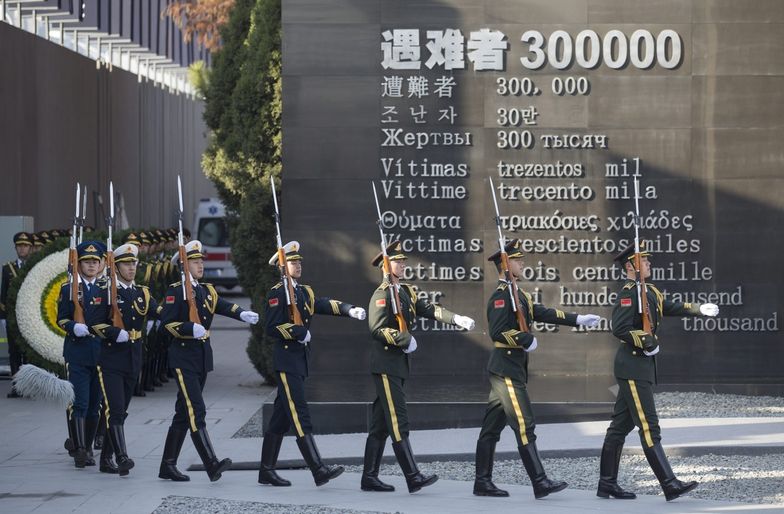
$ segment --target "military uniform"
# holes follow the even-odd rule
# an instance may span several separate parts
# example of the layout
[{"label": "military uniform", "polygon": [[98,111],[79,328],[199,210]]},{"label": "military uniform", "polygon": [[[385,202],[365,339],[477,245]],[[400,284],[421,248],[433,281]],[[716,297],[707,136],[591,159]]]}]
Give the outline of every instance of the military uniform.
[{"label": "military uniform", "polygon": [[[78,337],[74,331],[79,324],[74,320],[74,306],[71,300],[71,282],[62,284],[58,304],[57,323],[66,333],[63,348],[63,352],[68,380],[74,385],[74,400],[69,413],[69,426],[75,450],[74,456],[76,467],[95,464],[91,457],[91,450],[98,424],[99,405],[101,400],[101,393],[97,369],[101,348],[101,333],[108,315],[108,294],[106,281],[97,277],[91,284],[80,278],[78,295],[84,315],[84,321],[89,333]],[[77,247],[78,260],[91,259],[100,259],[104,252],[102,243],[87,240]]]},{"label": "military uniform", "polygon": [[[387,436],[392,436],[392,445],[399,464],[406,478],[409,491],[413,493],[437,480],[437,475],[426,476],[419,472],[408,438],[409,430],[405,391],[405,383],[408,378],[410,369],[410,353],[416,349],[415,339],[410,332],[401,330],[393,310],[394,294],[393,287],[397,290],[400,301],[400,311],[408,327],[413,326],[418,316],[450,324],[455,324],[456,314],[439,305],[430,304],[426,299],[419,298],[414,287],[408,284],[390,284],[386,278],[374,292],[370,300],[368,310],[368,323],[373,341],[370,348],[370,367],[376,391],[376,397],[373,402],[369,432],[366,444],[362,482],[362,490],[390,491],[395,489],[378,480],[378,472]],[[407,259],[399,242],[394,242],[385,249],[390,261]],[[370,264],[377,267],[382,264],[384,255],[378,254]]]},{"label": "military uniform", "polygon": [[[111,325],[111,319],[108,319],[105,327],[98,327],[99,334],[103,336],[103,343],[98,366],[99,381],[102,388],[105,425],[108,431],[111,444],[102,448],[101,460],[102,471],[126,475],[135,463],[128,457],[125,443],[124,424],[138,374],[141,367],[142,339],[145,332],[148,319],[157,316],[157,303],[146,286],[126,285],[118,279],[117,290],[117,304],[121,313],[124,330],[127,334],[127,340],[118,340],[120,329]],[[134,245],[125,243],[114,251],[116,263],[136,260],[138,249]],[[112,450],[117,457],[119,470],[111,466],[110,457]]]},{"label": "military uniform", "polygon": [[[507,424],[514,430],[519,452],[525,468],[531,480],[536,499],[561,490],[568,485],[564,482],[549,480],[545,473],[536,447],[535,420],[527,390],[529,352],[535,350],[537,343],[533,333],[521,330],[513,307],[510,289],[515,291],[520,309],[528,327],[535,322],[577,327],[579,315],[533,303],[532,296],[505,280],[499,281],[487,304],[488,333],[493,341],[493,347],[487,368],[491,387],[487,408],[477,443],[476,464],[476,476],[473,493],[482,496],[508,496],[508,492],[498,489],[492,482],[492,469],[495,447],[501,432]],[[523,257],[520,240],[515,239],[508,242],[505,249],[509,259],[518,259]],[[500,250],[487,259],[498,264],[502,258]]]},{"label": "military uniform", "polygon": [[[173,283],[167,290],[162,310],[160,331],[168,333],[173,339],[169,349],[169,366],[174,372],[179,389],[173,418],[167,437],[159,477],[180,481],[188,480],[176,468],[176,461],[187,431],[191,431],[191,437],[211,481],[218,480],[231,463],[230,459],[218,461],[208,435],[205,422],[206,408],[202,395],[208,372],[213,371],[213,357],[209,331],[214,315],[221,315],[244,321],[245,311],[237,305],[222,299],[211,284],[203,284],[193,280],[192,285],[195,303],[200,323],[190,322],[188,303],[183,297],[182,283]],[[203,259],[201,242],[194,240],[186,245],[187,259]],[[248,315],[258,320],[256,313],[247,310]]]},{"label": "military uniform", "polygon": [[[326,297],[316,297],[312,287],[293,281],[294,300],[302,319],[302,325],[293,324],[288,305],[285,287],[281,281],[271,288],[265,299],[265,333],[273,342],[273,364],[277,377],[278,392],[263,444],[258,483],[280,486],[289,486],[289,482],[278,476],[274,469],[283,438],[293,425],[298,446],[313,475],[317,485],[323,485],[343,472],[343,468],[326,466],[322,462],[314,439],[309,409],[305,396],[305,381],[309,374],[309,363],[311,348],[309,340],[310,326],[314,315],[348,316],[356,306]],[[298,243],[294,241],[285,245],[284,250],[287,262],[302,261]],[[272,265],[277,264],[277,253],[268,261]]]},{"label": "military uniform", "polygon": [[[7,319],[9,308],[7,304],[8,300],[8,294],[10,283],[19,273],[25,261],[18,258],[3,265],[0,277],[0,318],[6,326],[9,360],[12,377],[16,374],[23,362],[23,355],[15,340],[7,327]],[[14,235],[13,240],[15,246],[24,245],[29,247],[33,245],[30,235],[25,232],[20,232]],[[16,390],[12,387],[11,391],[8,393],[8,397],[18,397]]]},{"label": "military uniform", "polygon": [[[611,423],[607,431],[602,451],[600,467],[600,479],[597,495],[605,498],[611,496],[622,499],[633,499],[635,495],[620,488],[616,482],[623,445],[627,434],[637,427],[646,457],[660,482],[668,501],[685,493],[697,486],[696,482],[682,483],[674,476],[660,442],[661,433],[653,395],[653,386],[656,382],[656,355],[659,351],[659,341],[656,335],[663,316],[692,316],[701,315],[701,304],[674,302],[665,298],[655,285],[646,282],[646,297],[649,308],[651,333],[643,331],[643,320],[639,305],[637,283],[629,279],[621,288],[612,315],[613,335],[621,341],[614,360],[614,372],[619,388]],[[630,245],[614,258],[622,265],[634,260],[634,246]],[[643,243],[640,247],[642,258],[649,256]]]}]

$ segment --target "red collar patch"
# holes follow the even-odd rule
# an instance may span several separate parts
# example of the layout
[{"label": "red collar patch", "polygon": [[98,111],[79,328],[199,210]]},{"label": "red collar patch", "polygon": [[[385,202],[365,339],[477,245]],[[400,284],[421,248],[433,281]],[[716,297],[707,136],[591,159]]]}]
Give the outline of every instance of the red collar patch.
[{"label": "red collar patch", "polygon": [[632,305],[632,299],[630,298],[622,298],[620,301],[621,308],[622,307],[631,307]]},{"label": "red collar patch", "polygon": [[503,308],[505,305],[505,301],[504,299],[494,300],[494,308],[497,309]]}]

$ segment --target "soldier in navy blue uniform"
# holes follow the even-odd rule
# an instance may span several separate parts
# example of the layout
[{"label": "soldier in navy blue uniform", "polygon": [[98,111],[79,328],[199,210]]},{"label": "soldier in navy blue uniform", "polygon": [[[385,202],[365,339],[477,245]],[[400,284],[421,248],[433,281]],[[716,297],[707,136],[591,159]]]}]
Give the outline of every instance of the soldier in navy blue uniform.
[{"label": "soldier in navy blue uniform", "polygon": [[99,407],[101,396],[97,368],[101,347],[101,337],[95,327],[105,324],[108,314],[107,299],[107,282],[98,278],[101,268],[101,260],[105,250],[101,243],[94,241],[86,241],[77,246],[79,285],[78,297],[83,310],[85,323],[78,323],[73,320],[74,306],[71,300],[71,282],[62,284],[58,306],[58,324],[66,333],[63,350],[68,380],[73,384],[75,397],[70,410],[69,427],[74,448],[74,459],[76,467],[82,468],[86,465],[95,465],[92,455],[92,445],[98,424]]},{"label": "soldier in navy blue uniform", "polygon": [[[2,266],[2,275],[0,279],[0,322],[5,326],[7,335],[9,358],[12,376],[14,376],[23,362],[22,354],[11,334],[7,332],[7,327],[6,323],[8,307],[7,304],[8,292],[11,280],[16,277],[27,259],[32,252],[32,240],[30,234],[23,232],[18,232],[13,237],[13,241],[17,255],[17,258],[7,263]],[[11,391],[7,395],[8,398],[16,398],[20,396],[12,385]]]},{"label": "soldier in navy blue uniform", "polygon": [[[326,297],[316,297],[312,288],[298,282],[302,273],[302,259],[299,242],[291,241],[284,246],[287,270],[292,281],[297,306],[302,318],[302,325],[293,324],[290,314],[285,288],[280,281],[267,294],[265,305],[265,328],[267,336],[274,340],[273,361],[277,377],[278,392],[268,430],[264,435],[258,483],[276,486],[291,486],[290,482],[280,477],[274,470],[284,435],[294,426],[297,444],[312,473],[317,486],[323,485],[343,472],[344,467],[324,465],[312,434],[312,427],[308,405],[305,396],[304,383],[309,371],[309,363],[311,335],[309,328],[315,314],[351,317],[360,320],[365,319],[366,314],[363,308]],[[277,265],[278,257],[277,252],[269,261],[270,265]]]},{"label": "soldier in navy blue uniform", "polygon": [[[153,321],[149,318],[156,316],[157,304],[146,286],[137,286],[134,281],[138,262],[138,249],[134,244],[126,243],[114,250],[117,276],[117,304],[122,315],[124,329],[112,326],[109,318],[105,324],[94,327],[103,339],[103,345],[99,359],[98,371],[103,397],[104,417],[109,438],[102,448],[100,463],[100,471],[125,476],[134,467],[134,463],[127,454],[124,430],[124,423],[136,380],[141,368],[141,350],[143,333],[148,332]],[[112,452],[116,456],[117,467],[111,461]]]},{"label": "soldier in navy blue uniform", "polygon": [[168,431],[158,477],[175,481],[188,481],[189,477],[181,473],[176,466],[178,456],[188,431],[211,481],[220,479],[222,472],[231,466],[230,458],[218,461],[205,426],[206,409],[202,395],[208,372],[213,371],[213,359],[209,331],[214,315],[218,314],[253,324],[258,323],[258,314],[252,311],[245,311],[237,305],[222,299],[211,284],[200,283],[204,270],[202,244],[196,239],[185,245],[187,260],[184,264],[190,272],[191,282],[200,323],[190,322],[188,304],[183,294],[183,285],[179,282],[170,285],[165,295],[161,316],[161,332],[165,331],[173,338],[168,350],[169,366],[173,371],[179,389],[172,423]]}]

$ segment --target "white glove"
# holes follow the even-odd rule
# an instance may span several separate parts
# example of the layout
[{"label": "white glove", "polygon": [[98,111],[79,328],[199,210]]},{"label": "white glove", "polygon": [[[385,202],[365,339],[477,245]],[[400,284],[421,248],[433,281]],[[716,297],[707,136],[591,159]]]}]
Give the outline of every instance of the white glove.
[{"label": "white glove", "polygon": [[77,337],[84,337],[88,335],[89,335],[89,331],[88,327],[84,324],[80,323],[76,323],[73,328],[74,335]]},{"label": "white glove", "polygon": [[3,331],[6,331],[7,328],[6,321],[5,319],[1,319],[0,322],[0,326],[2,326]]},{"label": "white glove", "polygon": [[153,320],[148,320],[146,324],[146,334],[149,334],[155,325],[155,321]]},{"label": "white glove", "polygon": [[200,324],[196,323],[194,323],[193,328],[193,336],[194,338],[199,339],[205,336],[206,335],[206,331],[205,327]]},{"label": "white glove", "polygon": [[538,342],[536,338],[534,337],[532,342],[528,348],[524,348],[524,351],[527,352],[531,352],[535,350],[538,346]]},{"label": "white glove", "polygon": [[453,319],[454,324],[459,326],[467,330],[472,330],[475,326],[475,321],[471,318],[466,316],[458,315],[456,314]]},{"label": "white glove", "polygon": [[719,312],[719,308],[716,304],[710,303],[707,303],[700,305],[700,311],[702,315],[713,317],[717,316]]},{"label": "white glove", "polygon": [[126,330],[122,329],[118,334],[116,340],[117,343],[121,343],[128,342],[129,340],[129,334]]},{"label": "white glove", "polygon": [[658,344],[653,350],[649,352],[647,351],[643,351],[643,353],[647,356],[652,356],[657,354],[660,350],[660,346]]},{"label": "white glove", "polygon": [[410,342],[407,348],[403,349],[403,352],[407,354],[414,352],[417,348],[417,344],[416,339],[412,336],[410,340]]},{"label": "white glove", "polygon": [[366,310],[360,307],[353,307],[348,312],[349,316],[353,318],[358,320],[362,320],[366,319]]},{"label": "white glove", "polygon": [[584,315],[578,315],[576,321],[578,325],[590,327],[594,327],[598,325],[601,318],[597,315],[593,314],[588,314]]},{"label": "white glove", "polygon": [[258,323],[259,316],[256,312],[250,311],[243,311],[240,315],[241,320],[245,322],[250,324],[254,324]]},{"label": "white glove", "polygon": [[304,339],[298,341],[302,344],[306,344],[310,342],[311,340],[311,334],[309,330],[308,330],[304,338]]}]

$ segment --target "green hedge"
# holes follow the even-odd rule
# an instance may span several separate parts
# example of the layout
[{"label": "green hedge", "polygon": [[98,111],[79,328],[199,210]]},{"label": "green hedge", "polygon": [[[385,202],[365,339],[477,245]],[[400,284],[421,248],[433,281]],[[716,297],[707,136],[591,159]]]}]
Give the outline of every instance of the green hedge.
[{"label": "green hedge", "polygon": [[[280,178],[281,169],[281,33],[280,0],[237,0],[228,23],[221,30],[223,48],[214,55],[213,67],[205,81],[205,121],[212,132],[210,143],[202,159],[205,172],[215,185],[227,211],[227,222],[234,265],[237,269],[239,281],[250,298],[252,309],[263,315],[266,292],[279,280],[275,269],[267,264],[267,260],[275,251],[272,197],[269,184],[270,177]],[[247,351],[254,366],[268,382],[274,383],[275,379],[272,367],[271,342],[264,337],[264,319],[252,329]]]}]

